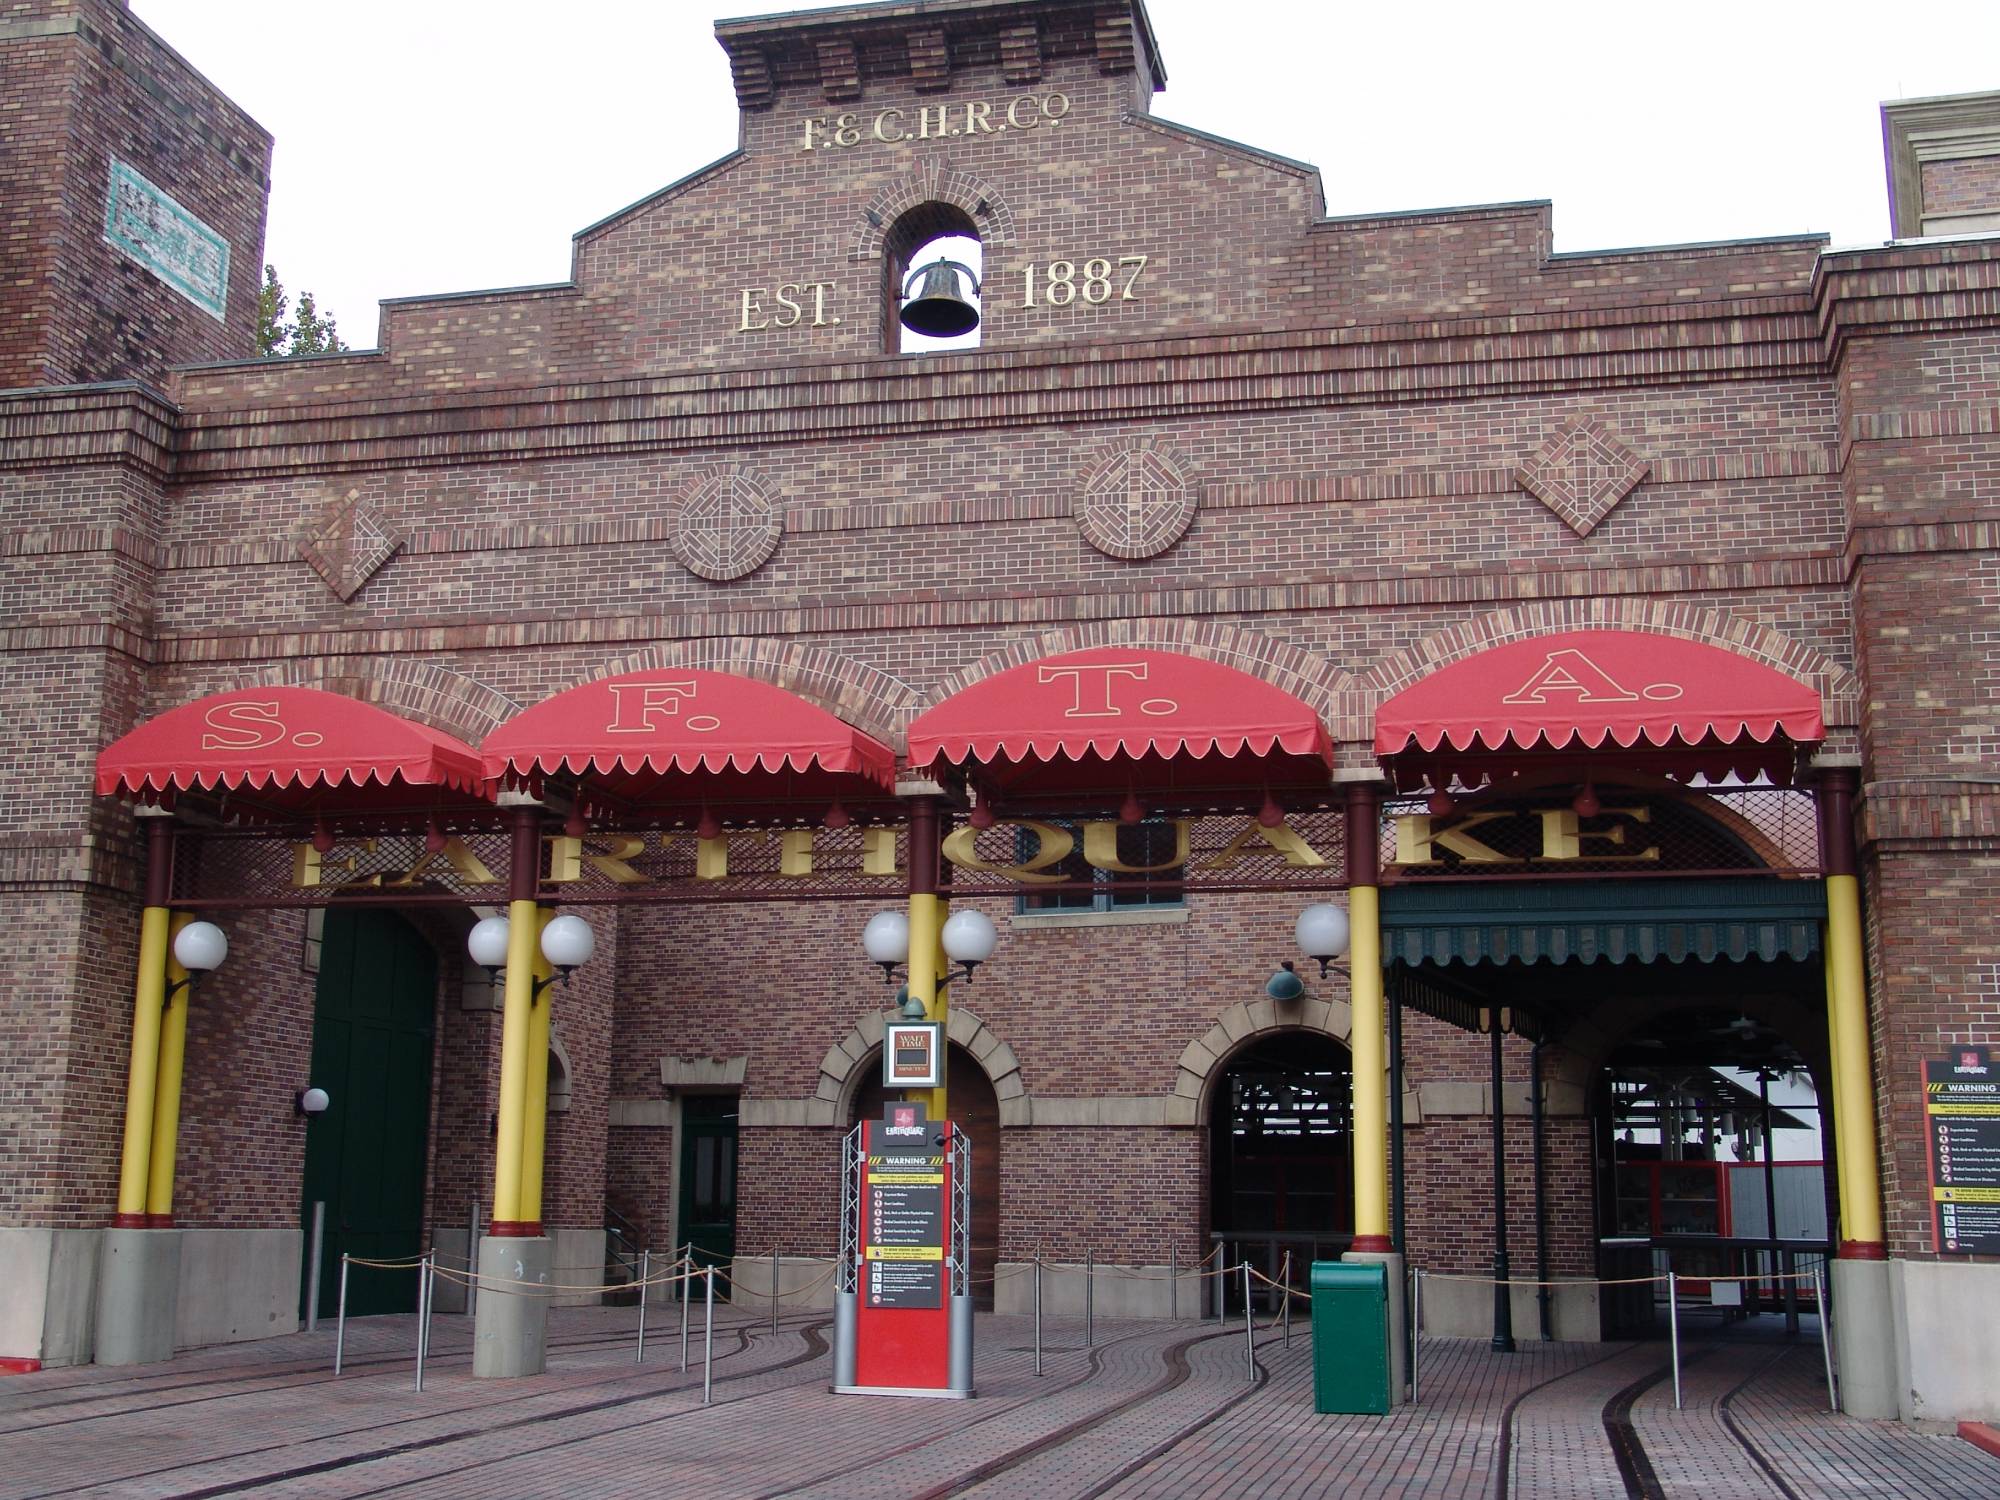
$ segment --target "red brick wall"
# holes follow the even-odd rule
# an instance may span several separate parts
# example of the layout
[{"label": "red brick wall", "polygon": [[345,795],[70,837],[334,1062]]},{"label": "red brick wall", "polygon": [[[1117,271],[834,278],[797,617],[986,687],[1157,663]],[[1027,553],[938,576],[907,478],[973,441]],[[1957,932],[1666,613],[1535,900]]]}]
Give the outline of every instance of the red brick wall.
[{"label": "red brick wall", "polygon": [[1206,1131],[1144,1128],[1057,1128],[1002,1130],[1000,1261],[1028,1260],[1039,1250],[1045,1259],[1080,1260],[1089,1249],[1101,1260],[1128,1263],[1165,1263],[1176,1246],[1181,1266],[1191,1265],[1210,1248],[1199,1236],[1207,1216]]},{"label": "red brick wall", "polygon": [[1923,204],[1926,215],[2000,211],[2000,154],[1954,159],[1926,161],[1921,164]]},{"label": "red brick wall", "polygon": [[1892,1255],[1928,1255],[1932,1225],[1919,1065],[1955,1043],[2000,1043],[2000,1015],[1995,1001],[1992,849],[2000,828],[2000,795],[1991,783],[2000,695],[1995,676],[1994,581],[2000,558],[1990,521],[2000,490],[2000,442],[1988,417],[2000,392],[2000,336],[1982,332],[1856,340],[1841,368],[1841,391],[1855,437],[1844,481],[1851,528],[1852,588],[1858,654],[1870,687],[1861,724],[1867,783],[1861,811],[1875,1068],[1887,1230]]},{"label": "red brick wall", "polygon": [[[245,357],[253,353],[271,147],[271,137],[114,0],[14,0],[4,19],[24,32],[0,41],[0,110],[10,122],[0,153],[0,216],[9,244],[9,273],[0,289],[0,388],[159,377],[170,363]],[[110,161],[124,161],[230,243],[230,266],[225,318],[218,320],[108,245],[103,234]]]}]

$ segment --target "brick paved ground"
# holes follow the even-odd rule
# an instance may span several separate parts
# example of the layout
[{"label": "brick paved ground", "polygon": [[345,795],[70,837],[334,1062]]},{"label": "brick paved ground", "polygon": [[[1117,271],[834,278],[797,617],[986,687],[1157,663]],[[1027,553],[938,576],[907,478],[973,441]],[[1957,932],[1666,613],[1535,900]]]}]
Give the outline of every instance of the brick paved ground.
[{"label": "brick paved ground", "polygon": [[778,1331],[723,1310],[716,1326],[713,1404],[702,1406],[698,1326],[683,1375],[672,1316],[654,1313],[645,1365],[633,1364],[633,1309],[562,1309],[552,1315],[551,1373],[534,1381],[473,1382],[464,1320],[440,1317],[424,1392],[411,1390],[412,1319],[363,1319],[350,1326],[347,1373],[330,1376],[331,1331],[193,1353],[170,1364],[123,1371],[87,1367],[0,1380],[0,1496],[37,1496],[599,1496],[1028,1497],[1587,1496],[1809,1497],[1858,1494],[1989,1500],[2000,1493],[2000,1461],[1957,1438],[1828,1415],[1817,1344],[1748,1331],[1691,1333],[1684,1370],[1685,1410],[1675,1411],[1663,1345],[1527,1345],[1508,1358],[1475,1341],[1426,1341],[1420,1403],[1388,1417],[1314,1415],[1307,1329],[1287,1348],[1274,1331],[1260,1336],[1257,1382],[1248,1381],[1241,1325],[1101,1322],[1095,1349],[1083,1348],[1080,1326],[1051,1323],[1039,1378],[1025,1320],[982,1318],[976,1402],[870,1400],[829,1395],[824,1315],[790,1315]]}]

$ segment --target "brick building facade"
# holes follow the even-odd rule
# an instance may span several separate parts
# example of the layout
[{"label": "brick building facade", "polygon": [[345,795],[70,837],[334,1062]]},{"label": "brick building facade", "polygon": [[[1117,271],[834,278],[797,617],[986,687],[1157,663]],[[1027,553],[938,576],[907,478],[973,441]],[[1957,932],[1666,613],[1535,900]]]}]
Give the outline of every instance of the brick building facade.
[{"label": "brick building facade", "polygon": [[[1,1238],[21,1273],[0,1356],[88,1359],[97,1242],[118,1191],[145,822],[92,790],[92,758],[138,724],[210,693],[305,684],[374,704],[476,746],[522,710],[586,680],[665,667],[721,670],[789,689],[901,752],[913,719],[1012,666],[1107,643],[1201,658],[1279,686],[1315,711],[1332,740],[1325,806],[1356,785],[1429,796],[1376,742],[1377,710],[1432,674],[1508,643],[1595,629],[1690,643],[1776,669],[1816,694],[1824,725],[1784,770],[1806,796],[1836,774],[1855,778],[1887,1319],[1900,1362],[1873,1399],[1910,1416],[1990,1415],[2000,1374],[1950,1346],[1951,1306],[1994,1294],[1994,1259],[1937,1250],[1919,1060],[2000,1040],[1996,411],[2000,412],[2000,254],[1980,234],[1835,252],[1813,237],[1555,255],[1543,202],[1328,219],[1314,168],[1152,116],[1164,69],[1136,0],[984,0],[843,10],[718,25],[743,111],[739,150],[578,234],[567,283],[385,303],[377,349],[306,360],[247,361],[270,141],[110,0],[0,12],[8,96],[84,145],[44,173],[11,133],[0,197],[45,268],[6,287],[0,402],[6,797],[0,868],[17,929],[44,935],[7,980]],[[1270,1038],[1346,1057],[1357,999],[1335,973],[1291,1009],[1263,995],[1304,895],[1190,885],[1178,903],[1043,902],[974,885],[1003,941],[951,1010],[964,1096],[993,1111],[996,1291],[1033,1255],[1188,1266],[1233,1228],[1212,1179],[1234,1058]],[[884,999],[852,901],[587,904],[599,951],[555,996],[545,1219],[568,1281],[603,1269],[606,1224],[657,1248],[688,1238],[678,1130],[690,1098],[734,1101],[738,1267],[831,1250],[839,1138],[877,1062]],[[323,918],[285,904],[227,908],[232,956],[190,1005],[176,1182],[183,1344],[294,1326],[307,1137],[292,1100],[313,1072]],[[1781,1041],[1829,1099],[1836,1061],[1812,951],[1648,969],[1587,1004],[1569,994],[1501,1046],[1515,1265],[1570,1281],[1555,1332],[1593,1337],[1609,1131],[1603,1072],[1629,1038],[1716,1005]],[[1484,1272],[1491,1248],[1489,1043],[1447,1003],[1403,1011],[1399,1249],[1432,1272]],[[462,945],[480,900],[407,910],[437,956],[420,1232],[463,1254],[468,1216],[488,1201],[500,1088],[501,1000]],[[115,157],[230,246],[220,318],[105,239]],[[898,354],[893,285],[940,232],[976,240],[985,282],[976,350]],[[1973,147],[1924,159],[1921,214],[1973,215],[1998,203]],[[1534,772],[1582,808],[1596,781],[1660,791],[1660,773],[1567,756]],[[129,94],[180,123],[146,151],[120,135]],[[1514,964],[1486,1002],[1528,1008],[1553,965]],[[225,1263],[258,1267],[226,1308],[191,1289]],[[1527,1108],[1533,1070],[1544,1078],[1540,1193]],[[1637,872],[1598,870],[1644,913]],[[1439,982],[1494,978],[1467,960]]]}]

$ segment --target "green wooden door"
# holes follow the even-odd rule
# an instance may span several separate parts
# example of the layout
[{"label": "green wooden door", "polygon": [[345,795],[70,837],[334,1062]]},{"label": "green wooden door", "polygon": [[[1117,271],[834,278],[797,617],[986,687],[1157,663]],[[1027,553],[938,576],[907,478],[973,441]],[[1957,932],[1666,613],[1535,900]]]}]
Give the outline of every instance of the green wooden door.
[{"label": "green wooden door", "polygon": [[[690,1095],[683,1098],[681,1114],[679,1216],[681,1240],[689,1245],[696,1266],[718,1265],[726,1268],[734,1256],[738,1103],[735,1095]],[[727,1283],[717,1280],[717,1297],[723,1297]]]},{"label": "green wooden door", "polygon": [[[317,986],[310,1083],[329,1092],[330,1108],[307,1126],[302,1219],[309,1236],[314,1201],[327,1203],[319,1313],[331,1317],[336,1305],[342,1253],[373,1260],[403,1259],[419,1253],[423,1222],[437,973],[435,951],[409,923],[393,913],[373,908],[333,908],[326,913]],[[350,1269],[347,1310],[352,1315],[415,1310],[416,1276],[412,1270]]]}]

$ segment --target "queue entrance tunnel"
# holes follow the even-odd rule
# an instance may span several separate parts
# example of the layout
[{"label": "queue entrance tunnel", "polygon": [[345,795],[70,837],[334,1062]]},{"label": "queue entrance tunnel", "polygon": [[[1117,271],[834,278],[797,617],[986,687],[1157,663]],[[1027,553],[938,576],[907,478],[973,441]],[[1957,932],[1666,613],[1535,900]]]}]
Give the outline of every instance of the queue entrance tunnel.
[{"label": "queue entrance tunnel", "polygon": [[[1816,884],[1749,879],[1703,893],[1709,882],[1514,885],[1478,923],[1422,910],[1446,891],[1424,888],[1399,913],[1393,892],[1384,898],[1396,1102],[1418,1113],[1392,1140],[1395,1231],[1413,1266],[1480,1280],[1441,1292],[1436,1311],[1505,1346],[1515,1336],[1628,1338],[1664,1327],[1665,1282],[1618,1289],[1589,1283],[1699,1272],[1701,1305],[1744,1287],[1741,1310],[1776,1306],[1796,1317],[1802,1300],[1783,1289],[1804,1286],[1826,1252],[1831,1131],[1816,1128],[1828,1067],[1824,969],[1809,908]],[[1704,1179],[1709,1212],[1693,1217],[1678,1188]],[[1484,1283],[1504,1277],[1513,1284],[1505,1300]],[[1496,1152],[1492,1102],[1498,1098],[1502,1123]],[[1767,1097],[1774,1143],[1762,1138]],[[1760,896],[1777,904],[1759,923]]]}]

